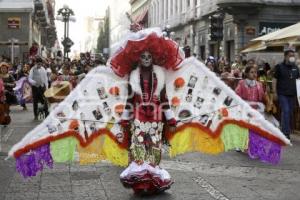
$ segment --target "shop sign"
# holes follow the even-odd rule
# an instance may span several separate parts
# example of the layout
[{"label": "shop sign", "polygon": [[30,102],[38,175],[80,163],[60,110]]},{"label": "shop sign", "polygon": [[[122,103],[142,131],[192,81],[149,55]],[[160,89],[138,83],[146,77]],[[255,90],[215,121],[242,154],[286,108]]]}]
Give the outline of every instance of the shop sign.
[{"label": "shop sign", "polygon": [[256,31],[255,27],[251,26],[247,26],[246,28],[245,26],[245,31],[247,35],[255,35]]},{"label": "shop sign", "polygon": [[260,36],[268,34],[278,30],[286,27],[292,25],[292,23],[280,23],[264,22],[260,22],[259,25],[259,34]]},{"label": "shop sign", "polygon": [[8,18],[8,28],[11,29],[18,29],[20,28],[21,20],[19,17],[12,17]]}]

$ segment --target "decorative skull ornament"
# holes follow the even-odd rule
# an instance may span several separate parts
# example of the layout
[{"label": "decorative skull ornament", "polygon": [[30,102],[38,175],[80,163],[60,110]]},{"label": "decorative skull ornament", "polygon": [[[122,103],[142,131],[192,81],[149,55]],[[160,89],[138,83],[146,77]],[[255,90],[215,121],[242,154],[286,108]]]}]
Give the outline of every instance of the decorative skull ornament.
[{"label": "decorative skull ornament", "polygon": [[152,66],[152,56],[150,52],[146,51],[142,53],[140,57],[140,61],[142,66],[144,67],[148,67]]}]

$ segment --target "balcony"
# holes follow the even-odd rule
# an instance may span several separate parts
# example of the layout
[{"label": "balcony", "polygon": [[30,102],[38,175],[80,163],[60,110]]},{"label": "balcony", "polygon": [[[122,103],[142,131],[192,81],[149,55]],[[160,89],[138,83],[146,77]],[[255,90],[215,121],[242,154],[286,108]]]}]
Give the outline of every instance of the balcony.
[{"label": "balcony", "polygon": [[217,0],[217,5],[221,7],[226,7],[230,6],[235,7],[250,7],[267,5],[286,6],[298,6],[300,5],[300,1],[290,0]]},{"label": "balcony", "polygon": [[219,0],[217,1],[217,5],[218,5],[222,7],[227,6],[235,6],[252,7],[254,5],[261,5],[265,4],[265,1],[259,0]]},{"label": "balcony", "polygon": [[228,13],[232,15],[244,15],[253,14],[257,13],[260,9],[266,6],[266,1],[260,0],[217,0],[217,5]]}]

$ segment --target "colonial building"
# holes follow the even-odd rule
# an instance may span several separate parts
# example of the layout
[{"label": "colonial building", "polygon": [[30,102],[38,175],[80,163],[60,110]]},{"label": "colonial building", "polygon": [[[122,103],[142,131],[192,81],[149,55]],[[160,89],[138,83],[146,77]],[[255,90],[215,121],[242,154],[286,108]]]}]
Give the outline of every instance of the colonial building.
[{"label": "colonial building", "polygon": [[[252,39],[256,37],[290,25],[300,21],[300,0],[289,0],[152,0],[149,13],[149,22],[150,26],[158,26],[162,27],[170,25],[175,34],[173,39],[177,40],[181,46],[190,46],[192,51],[197,54],[203,59],[210,55],[217,57],[226,56],[231,62],[237,56],[242,48]],[[223,37],[221,41],[213,41],[210,34],[211,20],[215,16],[222,16],[223,27],[222,29]]]},{"label": "colonial building", "polygon": [[146,28],[149,26],[148,21],[149,23],[148,16],[148,12],[151,1],[152,0],[130,0],[131,10],[130,14],[132,22],[138,23],[142,25],[142,26]]},{"label": "colonial building", "polygon": [[33,43],[39,44],[39,55],[46,54],[46,52],[51,49],[57,39],[55,26],[54,21],[54,8],[55,0],[13,0],[15,1],[7,0],[2,0],[0,3],[0,28],[1,32],[0,37],[0,54],[5,56],[11,58],[12,61],[28,61],[29,50]]},{"label": "colonial building", "polygon": [[110,49],[115,43],[119,42],[122,37],[129,32],[130,22],[126,14],[130,9],[130,6],[129,1],[119,0],[109,0],[109,27],[109,35],[110,33],[109,39]]},{"label": "colonial building", "polygon": [[198,52],[198,40],[196,39],[197,27],[197,21],[199,21],[201,17],[201,13],[200,0],[152,0],[149,13],[149,23],[151,27],[160,26],[158,27],[165,28],[167,25],[171,27],[171,30],[175,32],[173,39],[177,41],[181,46],[190,46],[192,52]]}]

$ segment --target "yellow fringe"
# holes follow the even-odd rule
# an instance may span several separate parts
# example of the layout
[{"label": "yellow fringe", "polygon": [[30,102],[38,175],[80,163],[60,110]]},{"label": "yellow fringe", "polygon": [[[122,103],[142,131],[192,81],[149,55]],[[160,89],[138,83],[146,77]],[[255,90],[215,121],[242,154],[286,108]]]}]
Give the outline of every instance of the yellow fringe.
[{"label": "yellow fringe", "polygon": [[126,149],[121,149],[115,141],[108,136],[106,135],[101,135],[93,140],[93,142],[86,147],[84,148],[79,145],[78,146],[79,157],[79,161],[81,165],[86,165],[96,163],[105,160],[107,160],[111,162],[116,165],[123,166],[127,166],[128,164],[128,150]]},{"label": "yellow fringe", "polygon": [[102,149],[107,160],[111,161],[113,164],[121,166],[125,166],[124,167],[128,165],[128,150],[126,149],[121,149],[115,141],[108,136],[107,135],[103,135],[104,139],[104,142],[102,146]]},{"label": "yellow fringe", "polygon": [[106,159],[103,149],[104,137],[102,136],[98,136],[100,137],[95,138],[91,144],[84,148],[79,145],[77,149],[79,154],[79,161],[81,165],[86,165],[96,163]]},{"label": "yellow fringe", "polygon": [[198,128],[192,127],[188,127],[181,131],[176,133],[173,138],[169,141],[171,145],[170,152],[169,152],[171,157],[173,157],[177,155],[186,153],[191,152],[200,152],[210,154],[218,154],[224,152],[224,145],[220,137],[216,138],[212,138],[210,135]]}]

